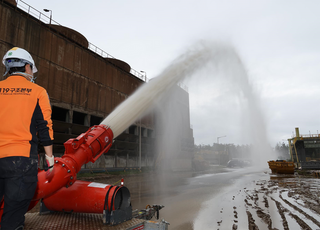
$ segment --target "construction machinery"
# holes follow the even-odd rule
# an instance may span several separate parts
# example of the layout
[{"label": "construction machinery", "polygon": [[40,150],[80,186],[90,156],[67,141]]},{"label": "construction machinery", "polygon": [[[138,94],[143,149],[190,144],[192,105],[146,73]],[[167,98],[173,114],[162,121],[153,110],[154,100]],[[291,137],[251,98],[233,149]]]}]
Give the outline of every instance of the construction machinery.
[{"label": "construction machinery", "polygon": [[311,170],[319,170],[320,168],[320,134],[310,134],[312,133],[301,135],[298,127],[296,127],[295,130],[295,136],[288,140],[291,159],[295,164],[296,168],[300,169]]},{"label": "construction machinery", "polygon": [[279,174],[294,174],[295,167],[294,162],[288,162],[284,160],[277,160],[275,161],[268,161],[269,168],[271,169],[272,173]]},{"label": "construction machinery", "polygon": [[[159,210],[164,207],[160,205],[153,205],[140,212],[132,212],[130,193],[128,189],[124,186],[113,186],[111,185],[77,180],[77,174],[83,165],[89,162],[94,163],[99,157],[110,149],[113,139],[113,133],[110,127],[101,124],[92,127],[86,132],[73,139],[70,139],[64,143],[65,149],[65,154],[60,158],[56,156],[54,166],[54,173],[48,175],[45,170],[39,170],[38,175],[38,182],[36,191],[32,201],[29,207],[30,211],[40,200],[40,213],[62,212],[85,213],[97,213],[103,216],[102,220],[105,225],[115,225],[125,222],[134,218],[149,220],[155,215],[159,218]],[[4,201],[0,201],[0,221],[3,211]],[[168,223],[162,220],[162,225],[164,230],[168,228]],[[154,228],[144,227],[143,221],[138,229],[152,229]],[[154,222],[145,222],[150,226]],[[136,228],[127,228],[131,230]]]}]

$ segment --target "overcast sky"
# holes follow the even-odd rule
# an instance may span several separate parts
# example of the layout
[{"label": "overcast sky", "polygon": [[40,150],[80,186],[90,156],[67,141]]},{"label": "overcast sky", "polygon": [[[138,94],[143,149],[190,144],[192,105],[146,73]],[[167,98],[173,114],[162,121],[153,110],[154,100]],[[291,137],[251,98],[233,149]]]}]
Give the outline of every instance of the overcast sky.
[{"label": "overcast sky", "polygon": [[[93,1],[65,0],[46,1],[40,0],[24,0],[30,5],[40,11],[45,8],[53,10],[53,19],[60,24],[80,32],[92,43],[111,55],[128,63],[133,69],[146,72],[149,79],[155,77],[179,55],[199,40],[219,41],[234,46],[247,72],[248,78],[265,122],[268,141],[272,146],[291,137],[296,126],[300,128],[300,134],[317,134],[320,130],[320,90],[320,1],[269,0],[251,1],[236,0],[232,1],[210,0],[163,0],[159,1],[141,0],[120,1],[98,0]],[[209,83],[189,84],[191,124],[194,130],[194,137],[197,144],[213,144],[219,136],[227,136],[219,139],[219,143],[247,144],[249,140],[244,138],[246,128],[239,117],[245,116],[239,103],[239,95],[232,95],[227,89],[235,82],[219,81],[219,78],[228,78],[222,73],[217,73],[215,80]]]}]

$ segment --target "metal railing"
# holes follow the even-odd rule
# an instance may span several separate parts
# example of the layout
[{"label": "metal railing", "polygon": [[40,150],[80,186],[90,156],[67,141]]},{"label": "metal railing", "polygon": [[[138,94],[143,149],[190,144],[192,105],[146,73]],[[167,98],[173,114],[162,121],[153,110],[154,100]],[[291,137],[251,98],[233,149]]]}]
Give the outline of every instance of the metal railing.
[{"label": "metal railing", "polygon": [[[24,11],[30,15],[47,24],[49,24],[50,22],[50,17],[34,8],[23,1],[21,0],[17,0],[17,7]],[[51,24],[53,24],[60,25],[59,23],[55,21],[51,18]]]},{"label": "metal railing", "polygon": [[[34,8],[25,2],[21,0],[17,0],[17,7],[32,16],[44,23],[49,24],[49,23],[62,26],[62,25],[57,22],[53,20],[51,16],[50,17],[38,10]],[[95,45],[89,42],[88,43],[88,49],[103,57],[104,58],[110,58],[117,59],[101,49]],[[148,80],[146,76],[140,72],[135,70],[131,68],[130,73],[142,80],[146,82]]]},{"label": "metal railing", "polygon": [[305,138],[319,138],[320,136],[319,134],[301,134],[300,137]]},{"label": "metal railing", "polygon": [[[320,134],[301,134],[300,133],[299,138],[320,138]],[[292,134],[291,136],[292,138],[296,138],[296,135]]]}]

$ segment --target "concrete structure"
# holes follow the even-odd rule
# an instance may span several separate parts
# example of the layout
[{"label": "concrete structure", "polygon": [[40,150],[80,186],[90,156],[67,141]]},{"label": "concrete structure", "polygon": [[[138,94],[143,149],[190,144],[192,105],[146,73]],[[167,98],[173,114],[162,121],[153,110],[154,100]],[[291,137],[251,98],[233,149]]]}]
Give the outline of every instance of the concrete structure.
[{"label": "concrete structure", "polygon": [[192,160],[194,153],[194,144],[193,131],[190,125],[189,98],[188,92],[180,87],[176,86],[175,85],[159,103],[155,112],[156,136],[157,140],[156,145],[157,159],[155,163],[156,167],[167,170],[179,171],[190,170],[192,169]]},{"label": "concrete structure", "polygon": [[[130,65],[118,59],[102,56],[88,49],[89,43],[85,37],[76,31],[60,25],[47,24],[38,19],[44,17],[41,12],[35,11],[41,16],[34,17],[21,9],[11,0],[0,0],[0,53],[4,55],[6,51],[15,46],[24,48],[30,52],[34,59],[38,69],[36,83],[47,89],[52,105],[52,115],[55,141],[54,142],[54,152],[56,156],[61,156],[64,151],[63,143],[70,138],[75,137],[84,132],[91,126],[99,124],[112,110],[129,96],[141,85],[145,83],[138,75],[134,75]],[[139,166],[139,131],[141,125],[142,147],[142,166],[153,166],[155,159],[155,141],[156,135],[154,113],[151,113],[133,124],[122,134],[116,138],[111,150],[102,157],[93,165],[89,163],[85,168],[135,167]],[[190,118],[184,122],[190,128]],[[4,73],[4,66],[0,65],[0,72]],[[30,9],[30,5],[22,8]],[[1,75],[0,80],[5,79]]]}]

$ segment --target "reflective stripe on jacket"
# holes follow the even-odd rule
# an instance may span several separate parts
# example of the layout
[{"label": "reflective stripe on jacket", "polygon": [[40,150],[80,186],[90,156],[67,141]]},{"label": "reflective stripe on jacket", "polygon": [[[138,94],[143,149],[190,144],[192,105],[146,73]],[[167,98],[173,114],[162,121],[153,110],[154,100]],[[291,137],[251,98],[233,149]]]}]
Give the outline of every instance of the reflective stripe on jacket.
[{"label": "reflective stripe on jacket", "polygon": [[37,154],[38,142],[37,133],[40,141],[44,146],[52,145],[53,137],[51,114],[51,108],[48,94],[44,88],[36,84],[29,81],[24,77],[19,75],[13,75],[2,81],[0,81],[0,158],[14,156],[21,156],[34,158],[38,158]]}]

